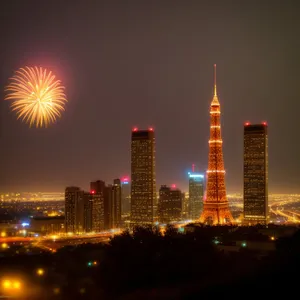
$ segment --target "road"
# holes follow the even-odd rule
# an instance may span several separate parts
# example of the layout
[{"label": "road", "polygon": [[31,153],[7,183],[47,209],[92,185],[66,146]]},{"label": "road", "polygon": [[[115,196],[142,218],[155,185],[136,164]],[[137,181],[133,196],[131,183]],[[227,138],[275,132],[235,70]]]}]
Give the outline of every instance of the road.
[{"label": "road", "polygon": [[284,209],[284,205],[293,203],[294,202],[296,201],[292,200],[286,200],[284,201],[279,201],[273,202],[270,206],[270,212],[274,213],[275,214],[286,218],[287,222],[296,223],[300,223],[300,214],[289,210]]},{"label": "road", "polygon": [[54,252],[58,249],[67,245],[76,245],[86,243],[93,243],[108,242],[110,238],[115,235],[120,233],[120,231],[115,233],[109,232],[103,232],[91,234],[71,235],[66,234],[64,235],[54,235],[42,237],[4,237],[0,238],[0,244],[4,244],[21,243],[30,244],[36,247]]}]

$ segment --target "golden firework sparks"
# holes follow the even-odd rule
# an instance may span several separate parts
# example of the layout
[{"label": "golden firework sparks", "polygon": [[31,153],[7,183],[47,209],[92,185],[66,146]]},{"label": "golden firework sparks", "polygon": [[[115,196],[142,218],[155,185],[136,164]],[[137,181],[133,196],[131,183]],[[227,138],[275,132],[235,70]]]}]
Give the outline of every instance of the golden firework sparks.
[{"label": "golden firework sparks", "polygon": [[17,118],[29,124],[30,128],[33,124],[37,127],[47,127],[50,123],[54,123],[57,118],[61,116],[61,112],[65,110],[64,107],[67,101],[64,91],[65,87],[61,85],[61,81],[55,79],[55,75],[50,71],[49,72],[41,67],[25,67],[16,71],[14,76],[10,78],[10,82],[6,88],[7,95],[6,95],[5,100],[9,100],[13,101],[11,105],[12,111],[16,111]]}]

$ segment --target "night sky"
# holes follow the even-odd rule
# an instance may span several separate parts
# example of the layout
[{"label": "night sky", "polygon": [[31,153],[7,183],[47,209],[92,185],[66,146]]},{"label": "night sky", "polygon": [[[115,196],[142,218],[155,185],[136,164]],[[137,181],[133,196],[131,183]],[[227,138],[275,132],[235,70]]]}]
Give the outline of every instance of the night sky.
[{"label": "night sky", "polygon": [[299,126],[300,98],[300,30],[299,7],[296,1],[203,1],[153,1],[130,1],[28,0],[0,1],[0,83],[2,100],[4,96],[3,89],[15,70],[24,66],[42,66],[53,70],[66,87],[68,103],[62,118],[55,124],[46,129],[28,128],[27,124],[21,123],[10,110],[8,101],[1,101],[0,170],[0,191],[63,191],[66,185],[78,185],[87,190],[90,180],[102,179],[108,182],[123,175],[130,174],[130,139],[132,127],[147,128],[152,125],[156,130],[157,154],[157,185],[175,183],[185,191],[187,184],[187,173],[194,162],[202,173],[206,170],[208,161],[209,109],[213,91],[213,63],[217,64],[218,91],[222,114],[222,129],[227,190],[231,192],[242,192],[243,160],[243,125],[245,121],[258,122],[267,121],[269,125],[269,192],[300,192],[300,158]]}]

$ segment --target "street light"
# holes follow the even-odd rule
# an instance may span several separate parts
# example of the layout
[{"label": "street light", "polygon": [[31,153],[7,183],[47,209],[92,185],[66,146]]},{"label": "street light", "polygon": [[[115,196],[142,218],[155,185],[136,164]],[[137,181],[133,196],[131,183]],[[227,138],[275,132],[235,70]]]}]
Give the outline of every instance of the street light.
[{"label": "street light", "polygon": [[45,272],[44,269],[40,268],[39,267],[36,271],[36,274],[39,276],[43,276]]},{"label": "street light", "polygon": [[8,248],[8,244],[6,243],[2,243],[1,245],[2,249],[7,249]]},{"label": "street light", "polygon": [[5,279],[3,280],[2,281],[2,287],[5,291],[9,292],[13,292],[20,291],[22,286],[21,282],[19,280],[13,279]]}]

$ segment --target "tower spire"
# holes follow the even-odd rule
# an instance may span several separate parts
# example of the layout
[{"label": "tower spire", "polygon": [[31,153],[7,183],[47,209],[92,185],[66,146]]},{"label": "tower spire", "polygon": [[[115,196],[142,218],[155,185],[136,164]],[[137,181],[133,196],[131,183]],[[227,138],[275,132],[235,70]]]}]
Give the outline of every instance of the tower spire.
[{"label": "tower spire", "polygon": [[214,96],[217,97],[217,91],[216,76],[216,64],[214,64]]},{"label": "tower spire", "polygon": [[210,109],[210,132],[209,147],[208,166],[206,184],[206,197],[203,203],[203,210],[200,219],[200,223],[217,224],[233,223],[234,221],[229,208],[228,200],[226,195],[224,162],[223,158],[223,154],[220,117],[221,113],[220,106],[217,95],[216,78],[216,64],[214,64],[214,94]]}]

